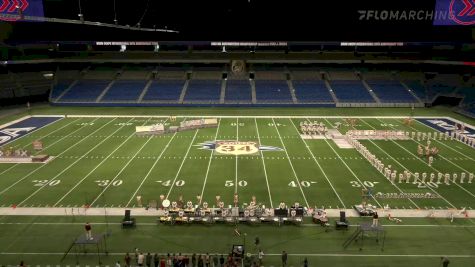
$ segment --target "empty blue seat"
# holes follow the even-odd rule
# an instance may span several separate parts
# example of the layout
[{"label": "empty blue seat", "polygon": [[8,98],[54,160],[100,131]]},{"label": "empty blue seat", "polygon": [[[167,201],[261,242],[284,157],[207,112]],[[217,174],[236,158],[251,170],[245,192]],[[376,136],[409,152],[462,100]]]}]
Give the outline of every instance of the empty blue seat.
[{"label": "empty blue seat", "polygon": [[156,80],[158,81],[153,81],[147,92],[142,100],[153,101],[164,101],[177,102],[182,92],[185,81],[183,80]]},{"label": "empty blue seat", "polygon": [[54,99],[58,98],[70,85],[73,82],[71,81],[58,81],[58,82],[53,88],[51,94],[51,98]]},{"label": "empty blue seat", "polygon": [[184,100],[184,102],[209,103],[215,103],[219,102],[221,89],[221,80],[190,80],[188,86]]},{"label": "empty blue seat", "polygon": [[297,99],[299,103],[309,103],[324,102],[326,103],[333,102],[333,99],[325,84],[325,82],[321,80],[293,80],[292,82],[295,90],[295,94]]},{"label": "empty blue seat", "polygon": [[251,86],[249,80],[227,80],[226,86],[225,101],[227,103],[251,103],[252,101],[252,91]]},{"label": "empty blue seat", "polygon": [[255,80],[256,94],[256,98],[258,103],[292,103],[292,99],[288,85],[286,80]]},{"label": "empty blue seat", "polygon": [[405,83],[420,99],[427,102],[428,100],[427,96],[426,89],[423,84],[419,81],[405,81]]},{"label": "empty blue seat", "polygon": [[357,80],[335,80],[331,82],[331,86],[336,96],[340,102],[353,103],[371,103],[375,102],[373,98],[368,91],[364,86],[361,81]]},{"label": "empty blue seat", "polygon": [[418,102],[416,98],[398,81],[386,80],[377,80],[372,81],[367,81],[367,83],[378,97],[382,103],[413,103]]},{"label": "empty blue seat", "polygon": [[109,89],[100,102],[115,101],[137,101],[146,84],[146,80],[121,80],[115,82]]},{"label": "empty blue seat", "polygon": [[80,81],[67,92],[65,94],[61,99],[61,101],[73,101],[90,102],[94,102],[107,86],[109,83],[109,81],[99,80],[84,80]]}]

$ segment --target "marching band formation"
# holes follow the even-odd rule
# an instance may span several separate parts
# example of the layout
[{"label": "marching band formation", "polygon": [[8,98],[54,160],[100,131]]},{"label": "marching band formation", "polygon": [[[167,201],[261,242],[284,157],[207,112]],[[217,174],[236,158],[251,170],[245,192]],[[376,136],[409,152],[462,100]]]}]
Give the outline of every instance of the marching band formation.
[{"label": "marching band formation", "polygon": [[302,121],[300,123],[300,129],[303,134],[308,135],[326,135],[328,131],[328,129],[323,122],[313,121],[315,122]]}]

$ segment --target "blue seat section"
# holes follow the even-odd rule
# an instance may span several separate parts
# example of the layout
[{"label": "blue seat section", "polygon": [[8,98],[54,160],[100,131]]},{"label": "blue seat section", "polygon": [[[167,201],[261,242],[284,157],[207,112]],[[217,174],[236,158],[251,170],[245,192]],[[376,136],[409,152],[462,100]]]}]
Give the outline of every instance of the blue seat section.
[{"label": "blue seat section", "polygon": [[474,104],[475,102],[475,88],[471,87],[462,87],[458,89],[458,94],[461,94],[465,96],[464,101],[463,99],[463,104]]},{"label": "blue seat section", "polygon": [[57,85],[55,85],[53,89],[51,94],[51,98],[54,99],[58,98],[70,85],[73,82],[71,81],[58,81]]},{"label": "blue seat section", "polygon": [[449,94],[455,91],[455,87],[451,85],[436,83],[434,83],[430,85],[428,89],[428,96],[429,100],[430,100],[438,94]]},{"label": "blue seat section", "polygon": [[61,101],[95,101],[98,96],[99,96],[109,83],[109,81],[99,80],[84,80],[80,81],[67,92],[61,99]]},{"label": "blue seat section", "polygon": [[321,80],[293,80],[292,82],[295,90],[295,94],[297,99],[299,103],[306,103],[327,102],[333,102],[333,99],[325,84],[325,82]]},{"label": "blue seat section", "polygon": [[256,99],[258,103],[291,103],[292,99],[288,85],[286,80],[255,80],[256,94]]},{"label": "blue seat section", "polygon": [[183,80],[156,80],[158,81],[153,81],[147,92],[142,100],[156,101],[158,100],[175,102],[179,100],[185,81]]},{"label": "blue seat section", "polygon": [[137,101],[146,84],[146,80],[119,80],[114,83],[109,89],[100,102],[115,101]]},{"label": "blue seat section", "polygon": [[426,90],[423,84],[419,81],[407,81],[403,82],[422,100],[425,101],[427,101],[427,97]]},{"label": "blue seat section", "polygon": [[375,102],[373,98],[368,91],[364,86],[361,81],[357,80],[335,80],[331,82],[331,86],[336,96],[340,102],[357,103],[370,103]]},{"label": "blue seat section", "polygon": [[226,87],[225,102],[230,103],[248,103],[252,102],[252,91],[251,86],[249,80],[230,80],[228,79],[226,83]]},{"label": "blue seat section", "polygon": [[221,89],[221,80],[190,80],[188,86],[184,100],[186,102],[204,102],[208,103],[219,102]]},{"label": "blue seat section", "polygon": [[370,86],[373,91],[378,97],[382,103],[413,103],[418,102],[416,98],[398,81],[386,80],[376,80],[378,81],[372,80],[374,81],[367,81],[368,85]]}]

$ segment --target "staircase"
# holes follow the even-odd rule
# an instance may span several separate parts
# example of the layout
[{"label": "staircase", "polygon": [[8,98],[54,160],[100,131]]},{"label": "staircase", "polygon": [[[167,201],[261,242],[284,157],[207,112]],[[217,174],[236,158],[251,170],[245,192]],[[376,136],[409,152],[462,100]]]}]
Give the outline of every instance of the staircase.
[{"label": "staircase", "polygon": [[257,103],[256,94],[255,86],[255,82],[254,80],[250,80],[251,87],[252,91],[251,90],[252,98],[252,104],[256,104]]},{"label": "staircase", "polygon": [[114,84],[116,80],[115,79],[111,81],[106,87],[103,91],[97,98],[95,102],[98,103],[101,101],[104,96]]},{"label": "staircase", "polygon": [[225,102],[226,89],[227,81],[228,80],[224,79],[222,81],[221,87],[220,98],[219,102],[220,104],[224,104]]},{"label": "staircase", "polygon": [[326,79],[324,79],[324,82],[329,92],[332,97],[332,98],[335,103],[339,103],[339,101],[332,89],[330,84],[328,80]]},{"label": "staircase", "polygon": [[293,84],[291,80],[287,80],[288,88],[289,88],[293,103],[293,104],[297,104],[298,102],[297,98],[295,94],[295,90],[293,86]]},{"label": "staircase", "polygon": [[361,81],[362,83],[369,93],[373,98],[375,101],[375,102],[380,104],[381,102],[380,100],[370,87],[365,80],[361,79]]},{"label": "staircase", "polygon": [[59,102],[61,98],[73,88],[79,81],[79,79],[78,79],[74,81],[68,86],[68,88],[61,93],[61,95],[56,98],[55,102]]},{"label": "staircase", "polygon": [[148,80],[148,81],[140,95],[137,101],[139,103],[141,103],[145,95],[147,94],[148,90],[153,82],[153,78],[152,80],[150,76]]},{"label": "staircase", "polygon": [[408,90],[408,91],[419,103],[423,104],[422,100],[404,83],[405,82],[399,81],[402,86],[407,90]]},{"label": "staircase", "polygon": [[188,79],[186,80],[181,93],[179,99],[178,103],[181,104],[183,104],[184,98],[186,94],[187,90],[190,80]]}]

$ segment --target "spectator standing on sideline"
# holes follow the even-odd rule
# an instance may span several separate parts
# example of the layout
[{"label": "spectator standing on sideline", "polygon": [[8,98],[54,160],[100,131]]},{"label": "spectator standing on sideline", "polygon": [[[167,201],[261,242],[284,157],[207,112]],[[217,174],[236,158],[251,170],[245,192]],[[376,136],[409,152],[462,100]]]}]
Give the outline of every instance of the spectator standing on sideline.
[{"label": "spectator standing on sideline", "polygon": [[286,251],[283,251],[282,254],[282,266],[285,267],[287,264],[287,260],[288,256]]},{"label": "spectator standing on sideline", "polygon": [[196,253],[192,254],[192,258],[191,259],[192,263],[192,267],[197,267],[197,263],[196,254],[194,254]]},{"label": "spectator standing on sideline", "polygon": [[225,260],[223,255],[221,255],[219,262],[220,260],[220,267],[223,267],[224,265]]},{"label": "spectator standing on sideline", "polygon": [[129,254],[130,253],[126,253],[124,260],[125,264],[125,267],[131,267],[131,258]]},{"label": "spectator standing on sideline", "polygon": [[205,265],[206,267],[210,267],[210,258],[209,253],[206,253],[205,258]]},{"label": "spectator standing on sideline", "polygon": [[216,254],[215,255],[213,258],[213,263],[214,267],[218,267],[219,260],[219,256],[220,255]]},{"label": "spectator standing on sideline", "polygon": [[448,258],[444,256],[445,257],[441,257],[442,265],[444,267],[448,267],[448,266],[450,262]]},{"label": "spectator standing on sideline", "polygon": [[147,267],[151,267],[152,257],[152,256],[149,251],[146,256],[146,261],[145,259],[146,265]]},{"label": "spectator standing on sideline", "polygon": [[262,266],[263,262],[264,253],[263,252],[260,248],[259,250],[258,257],[259,262],[259,266]]},{"label": "spectator standing on sideline", "polygon": [[203,258],[201,255],[198,255],[198,267],[204,267],[204,263]]},{"label": "spectator standing on sideline", "polygon": [[155,253],[154,256],[154,267],[160,267],[158,266],[159,264],[159,257],[157,253]]},{"label": "spectator standing on sideline", "polygon": [[167,257],[167,267],[171,267],[172,265],[172,260],[170,255],[168,252]]},{"label": "spectator standing on sideline", "polygon": [[19,267],[26,267],[26,263],[25,265],[24,261],[21,261]]},{"label": "spectator standing on sideline", "polygon": [[304,260],[304,267],[308,267],[308,261],[306,257]]},{"label": "spectator standing on sideline", "polygon": [[255,242],[254,242],[256,247],[258,247],[260,243],[260,241],[259,237],[257,237],[255,238]]},{"label": "spectator standing on sideline", "polygon": [[115,265],[115,267],[121,267],[120,263],[118,260]]},{"label": "spectator standing on sideline", "polygon": [[143,253],[140,253],[138,256],[137,262],[139,267],[143,266],[145,259],[145,255],[144,257]]},{"label": "spectator standing on sideline", "polygon": [[160,267],[166,267],[166,260],[164,256],[161,256],[160,263]]},{"label": "spectator standing on sideline", "polygon": [[92,228],[90,224],[88,223],[90,222],[86,222],[85,227],[86,235],[86,239],[89,240],[93,240],[92,233]]}]

